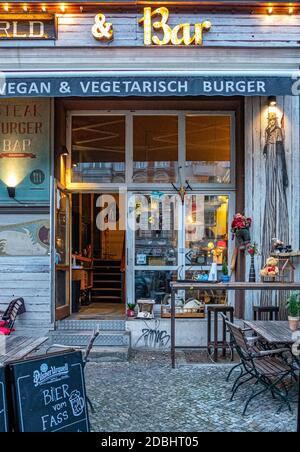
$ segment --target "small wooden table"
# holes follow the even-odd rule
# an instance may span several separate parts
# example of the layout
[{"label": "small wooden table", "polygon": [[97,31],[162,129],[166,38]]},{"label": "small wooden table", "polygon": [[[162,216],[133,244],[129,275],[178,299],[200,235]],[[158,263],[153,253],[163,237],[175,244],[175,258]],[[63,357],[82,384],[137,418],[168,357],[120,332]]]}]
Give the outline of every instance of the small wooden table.
[{"label": "small wooden table", "polygon": [[26,357],[48,340],[48,337],[29,337],[17,336],[11,335],[13,336],[0,336],[0,366],[4,366],[10,362],[22,359]]},{"label": "small wooden table", "polygon": [[206,283],[191,281],[183,281],[179,280],[177,281],[172,281],[170,285],[171,289],[171,354],[172,368],[176,368],[176,341],[175,339],[176,335],[175,331],[176,327],[176,317],[175,313],[176,309],[175,305],[176,293],[181,290],[195,290],[193,289],[202,290],[219,290],[234,291],[238,290],[247,291],[252,291],[256,290],[261,291],[300,291],[300,283],[263,282],[254,283],[244,282],[215,283],[205,282]]},{"label": "small wooden table", "polygon": [[245,325],[250,328],[259,336],[266,340],[270,345],[285,344],[289,346],[293,345],[295,343],[295,339],[293,339],[293,332],[290,330],[288,321],[244,321]]}]

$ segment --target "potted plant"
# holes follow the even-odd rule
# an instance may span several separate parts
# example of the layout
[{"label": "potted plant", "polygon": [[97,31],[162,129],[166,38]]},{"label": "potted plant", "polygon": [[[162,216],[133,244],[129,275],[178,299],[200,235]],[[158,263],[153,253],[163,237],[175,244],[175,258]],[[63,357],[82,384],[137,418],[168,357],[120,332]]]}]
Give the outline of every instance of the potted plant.
[{"label": "potted plant", "polygon": [[300,305],[299,298],[298,294],[297,294],[293,292],[288,298],[287,303],[287,307],[289,324],[291,331],[297,331],[299,325],[300,309]]},{"label": "potted plant", "polygon": [[228,270],[227,257],[225,253],[223,259],[222,272],[221,281],[224,282],[229,282],[230,280],[230,276]]},{"label": "potted plant", "polygon": [[135,304],[133,304],[129,303],[128,305],[127,303],[127,317],[130,318],[134,318],[135,316]]},{"label": "potted plant", "polygon": [[236,237],[239,243],[240,247],[240,249],[245,249],[250,242],[251,240],[250,233],[249,229],[250,229],[252,223],[252,219],[245,216],[239,213],[237,213],[234,217],[231,226],[231,231],[233,235],[233,238]]}]

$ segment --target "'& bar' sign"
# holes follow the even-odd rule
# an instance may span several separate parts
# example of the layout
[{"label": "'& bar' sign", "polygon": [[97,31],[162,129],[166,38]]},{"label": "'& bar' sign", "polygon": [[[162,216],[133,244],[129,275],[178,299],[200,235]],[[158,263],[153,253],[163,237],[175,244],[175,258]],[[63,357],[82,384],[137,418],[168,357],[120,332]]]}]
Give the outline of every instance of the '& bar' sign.
[{"label": "'& bar' sign", "polygon": [[[144,10],[144,15],[138,22],[144,29],[144,44],[147,46],[155,45],[159,46],[174,45],[183,45],[187,46],[194,45],[199,46],[203,45],[203,37],[204,33],[209,31],[212,27],[212,23],[207,20],[203,22],[194,24],[193,26],[189,23],[185,23],[179,24],[172,28],[169,24],[169,10],[165,7],[161,7],[154,10],[150,7],[146,7]],[[114,33],[113,24],[108,22],[103,14],[98,14],[95,19],[95,23],[92,28],[92,33],[95,39],[102,41],[111,41],[114,37]]]}]

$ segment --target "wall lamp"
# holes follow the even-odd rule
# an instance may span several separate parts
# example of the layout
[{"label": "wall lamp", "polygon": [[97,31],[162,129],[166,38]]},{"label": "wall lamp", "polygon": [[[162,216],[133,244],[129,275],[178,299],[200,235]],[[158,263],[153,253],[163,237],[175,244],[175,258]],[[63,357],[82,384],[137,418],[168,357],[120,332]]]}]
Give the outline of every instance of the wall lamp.
[{"label": "wall lamp", "polygon": [[66,146],[62,146],[61,151],[61,156],[65,156],[65,157],[69,156],[69,152]]},{"label": "wall lamp", "polygon": [[14,199],[15,199],[16,193],[16,188],[14,187],[9,187],[8,185],[7,190],[9,198]]},{"label": "wall lamp", "polygon": [[276,96],[269,96],[268,99],[268,103],[269,107],[273,107],[277,106],[277,100]]}]

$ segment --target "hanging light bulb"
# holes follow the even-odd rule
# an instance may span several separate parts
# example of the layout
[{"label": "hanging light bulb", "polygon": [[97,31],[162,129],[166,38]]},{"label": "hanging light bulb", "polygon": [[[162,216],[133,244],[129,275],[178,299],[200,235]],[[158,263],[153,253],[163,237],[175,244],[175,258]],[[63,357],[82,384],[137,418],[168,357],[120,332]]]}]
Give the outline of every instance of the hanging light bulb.
[{"label": "hanging light bulb", "polygon": [[292,5],[290,5],[289,8],[288,12],[290,16],[291,15],[294,13],[294,9]]},{"label": "hanging light bulb", "polygon": [[65,4],[61,4],[60,7],[61,12],[64,13],[65,13],[66,9],[66,8]]},{"label": "hanging light bulb", "polygon": [[6,3],[4,6],[4,11],[7,12],[9,11],[9,5]]},{"label": "hanging light bulb", "polygon": [[41,9],[43,10],[41,11],[45,13],[47,10],[46,6],[44,5],[43,4]]},{"label": "hanging light bulb", "polygon": [[23,6],[23,11],[26,12],[28,12],[28,6],[26,5]]},{"label": "hanging light bulb", "polygon": [[271,15],[273,14],[273,8],[271,5],[268,9],[268,14]]}]

